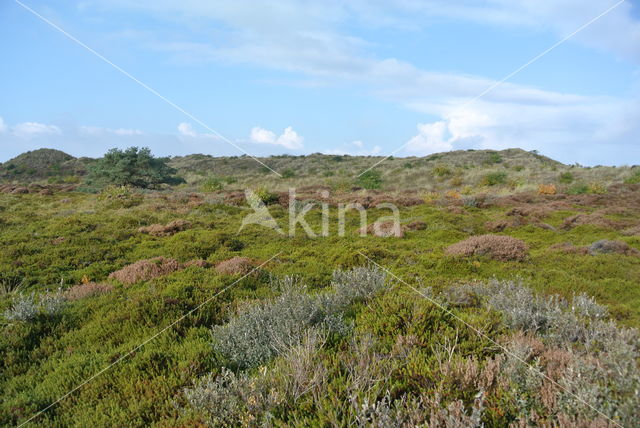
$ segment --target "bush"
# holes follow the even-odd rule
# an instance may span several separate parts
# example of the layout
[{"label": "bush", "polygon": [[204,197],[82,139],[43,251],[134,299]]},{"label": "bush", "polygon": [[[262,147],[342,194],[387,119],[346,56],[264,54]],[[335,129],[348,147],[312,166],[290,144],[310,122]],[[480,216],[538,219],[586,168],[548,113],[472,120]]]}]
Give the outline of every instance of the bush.
[{"label": "bush", "polygon": [[144,148],[131,147],[125,150],[112,149],[107,152],[104,157],[97,160],[90,166],[87,181],[92,184],[123,186],[131,186],[145,188],[155,188],[162,184],[177,184],[185,181],[175,176],[176,170],[168,166],[169,158],[155,158],[151,153],[150,149]]},{"label": "bush", "polygon": [[254,193],[263,203],[267,205],[277,203],[279,200],[279,195],[270,191],[264,186],[256,189]]},{"label": "bush", "polygon": [[219,178],[215,177],[208,177],[202,184],[200,189],[204,192],[214,192],[222,190],[224,186],[224,182]]},{"label": "bush", "polygon": [[251,259],[244,257],[237,256],[230,259],[219,262],[215,267],[216,271],[221,274],[226,275],[243,275],[248,273],[254,268],[255,264]]},{"label": "bush", "polygon": [[25,322],[33,320],[38,315],[39,311],[38,306],[35,300],[35,296],[33,293],[29,295],[21,295],[17,297],[11,307],[4,312],[4,317],[10,321],[20,321]]},{"label": "bush", "polygon": [[178,219],[172,221],[165,225],[157,224],[153,224],[149,226],[141,227],[138,230],[139,233],[144,233],[159,237],[170,236],[178,232],[188,229],[192,224],[186,220]]},{"label": "bush", "polygon": [[367,171],[361,175],[357,179],[357,184],[362,187],[366,189],[374,190],[376,189],[380,189],[383,183],[381,173],[377,170],[373,169]]},{"label": "bush", "polygon": [[570,172],[564,172],[559,175],[559,182],[563,184],[569,184],[573,182],[574,180],[574,175]]},{"label": "bush", "polygon": [[489,155],[489,156],[486,163],[491,164],[497,164],[502,162],[503,161],[502,157],[499,153],[495,152],[491,152]]},{"label": "bush", "polygon": [[289,168],[282,171],[281,175],[283,179],[292,178],[296,176],[295,172],[293,169]]},{"label": "bush", "polygon": [[578,195],[585,194],[589,193],[589,186],[583,183],[577,183],[567,189],[566,193],[570,195]]},{"label": "bush", "polygon": [[551,184],[545,185],[546,184],[542,184],[538,186],[538,190],[537,193],[541,195],[554,195],[557,193],[557,189],[555,185]]},{"label": "bush", "polygon": [[317,327],[341,334],[347,333],[348,328],[342,318],[343,312],[349,304],[368,299],[384,288],[386,281],[384,274],[374,268],[356,268],[348,272],[334,272],[332,284],[335,293],[325,293],[310,295],[306,293],[306,287],[293,277],[287,277],[273,282],[273,288],[281,291],[281,295],[274,299],[259,303],[233,318],[226,325],[213,327],[214,349],[223,355],[239,368],[249,368],[258,366],[289,349],[299,344],[305,333],[310,327]]},{"label": "bush", "polygon": [[528,253],[528,247],[523,241],[509,236],[491,235],[483,235],[479,236],[474,236],[445,248],[445,254],[453,256],[487,256],[494,259],[503,261],[516,260],[520,261],[525,259]]},{"label": "bush", "polygon": [[627,178],[626,178],[624,182],[628,184],[636,184],[640,183],[640,169],[636,169],[634,173]]},{"label": "bush", "polygon": [[504,172],[494,172],[484,176],[481,182],[481,185],[488,186],[493,186],[506,183],[507,179],[507,174]]},{"label": "bush", "polygon": [[590,246],[588,250],[590,254],[594,255],[599,254],[612,254],[635,255],[639,255],[640,251],[633,248],[623,241],[614,241],[605,239],[595,242]]},{"label": "bush", "polygon": [[169,274],[182,268],[182,265],[173,259],[160,256],[152,259],[142,260],[136,262],[110,274],[109,277],[128,285],[143,281],[147,281],[157,277]]},{"label": "bush", "polygon": [[445,165],[436,165],[433,169],[432,174],[436,177],[445,177],[451,175],[452,173],[451,169],[449,168]]},{"label": "bush", "polygon": [[16,298],[12,306],[4,312],[5,318],[10,321],[19,321],[26,322],[34,320],[40,314],[47,317],[55,317],[61,312],[65,305],[66,298],[59,289],[57,292],[43,294],[37,302],[34,292],[28,295],[21,295]]}]

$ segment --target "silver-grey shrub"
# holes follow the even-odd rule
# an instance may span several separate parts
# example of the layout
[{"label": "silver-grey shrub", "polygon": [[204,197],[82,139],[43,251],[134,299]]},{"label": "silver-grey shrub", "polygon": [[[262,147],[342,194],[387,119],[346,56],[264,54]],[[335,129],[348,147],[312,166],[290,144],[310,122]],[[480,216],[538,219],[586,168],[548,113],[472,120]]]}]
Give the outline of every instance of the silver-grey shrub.
[{"label": "silver-grey shrub", "polygon": [[337,297],[346,305],[359,301],[367,300],[386,288],[387,278],[385,272],[374,266],[368,267],[357,267],[347,271],[338,270],[334,271],[331,283]]},{"label": "silver-grey shrub", "polygon": [[11,307],[4,312],[4,317],[10,321],[19,321],[26,322],[34,320],[37,316],[41,314],[47,317],[53,317],[59,314],[62,310],[66,302],[64,295],[60,290],[52,293],[50,292],[43,295],[37,300],[35,293],[19,295],[15,299]]},{"label": "silver-grey shrub", "polygon": [[10,321],[20,321],[25,322],[33,320],[39,314],[39,309],[35,299],[35,295],[33,293],[28,295],[19,295],[15,300],[11,307],[4,311],[4,317]]},{"label": "silver-grey shrub", "polygon": [[227,324],[213,327],[212,332],[214,349],[223,355],[240,368],[249,368],[258,366],[268,361],[290,347],[299,343],[305,330],[315,326],[341,334],[348,332],[349,327],[342,318],[343,312],[349,304],[370,298],[385,287],[386,281],[384,273],[374,268],[357,268],[346,272],[338,271],[334,273],[332,285],[335,292],[323,293],[313,295],[306,293],[306,287],[292,277],[286,277],[272,282],[272,287],[281,293],[277,298],[256,304],[230,320]]}]

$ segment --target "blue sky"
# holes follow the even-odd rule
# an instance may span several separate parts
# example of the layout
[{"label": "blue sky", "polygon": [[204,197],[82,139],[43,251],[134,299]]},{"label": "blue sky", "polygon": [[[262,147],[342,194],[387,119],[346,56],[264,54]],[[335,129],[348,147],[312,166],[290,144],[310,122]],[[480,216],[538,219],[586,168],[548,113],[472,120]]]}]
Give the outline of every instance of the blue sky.
[{"label": "blue sky", "polygon": [[445,150],[518,147],[538,151],[567,163],[598,164],[640,164],[640,4],[634,0],[625,1],[561,45],[472,103],[467,102],[615,4],[616,0],[501,0],[291,1],[184,1],[144,0],[22,1],[27,5],[191,114],[186,116],[44,22],[13,0],[0,2],[0,162],[37,147],[55,147],[77,156],[99,156],[111,147],[148,146],[158,155],[210,154],[239,156],[242,152],[195,121],[193,116],[251,155],[326,153],[422,155]]}]

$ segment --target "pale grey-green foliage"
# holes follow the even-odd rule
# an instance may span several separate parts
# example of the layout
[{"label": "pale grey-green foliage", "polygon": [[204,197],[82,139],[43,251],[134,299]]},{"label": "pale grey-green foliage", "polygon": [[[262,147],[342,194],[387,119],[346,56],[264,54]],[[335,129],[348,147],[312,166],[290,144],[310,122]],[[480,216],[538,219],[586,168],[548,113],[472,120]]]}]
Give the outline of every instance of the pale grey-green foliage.
[{"label": "pale grey-green foliage", "polygon": [[370,267],[357,267],[351,270],[347,271],[338,270],[334,271],[331,283],[337,297],[341,299],[346,305],[359,301],[368,299],[376,294],[386,288],[387,279],[385,273],[377,267],[372,266]]},{"label": "pale grey-green foliage", "polygon": [[40,314],[49,317],[57,316],[62,310],[67,300],[59,289],[56,293],[47,293],[37,299],[34,293],[28,294],[18,295],[15,299],[11,307],[4,312],[4,317],[10,321],[20,321],[25,322],[34,320]]},{"label": "pale grey-green foliage", "polygon": [[[571,356],[569,365],[558,382],[562,388],[557,394],[558,407],[562,414],[581,419],[592,420],[600,416],[600,412],[626,426],[633,426],[640,418],[640,369],[637,362],[640,357],[640,342],[637,330],[619,327],[615,322],[606,319],[607,309],[585,294],[575,295],[569,303],[557,296],[541,296],[518,284],[506,281],[492,281],[488,284],[477,288],[489,307],[502,313],[508,325],[512,328],[537,334],[549,346],[565,351]],[[526,414],[535,407],[536,394],[543,379],[543,372],[535,360],[526,365],[521,361],[529,361],[530,351],[525,344],[511,343],[503,366],[504,374],[510,378],[517,393],[521,414]]]},{"label": "pale grey-green foliage", "polygon": [[272,282],[272,287],[281,293],[277,298],[257,304],[233,318],[225,325],[214,327],[212,331],[214,342],[214,349],[219,352],[240,368],[256,367],[268,361],[289,347],[300,342],[303,333],[308,327],[318,326],[340,334],[346,333],[349,329],[342,317],[342,313],[349,304],[372,297],[385,287],[385,276],[380,270],[372,268],[357,268],[351,271],[335,273],[332,283],[335,293],[308,294],[305,287],[293,277],[286,277]]},{"label": "pale grey-green foliage", "polygon": [[33,320],[38,315],[39,311],[38,306],[35,299],[35,295],[33,293],[28,295],[20,295],[16,298],[11,307],[4,311],[4,317],[10,321],[22,321],[24,322]]}]

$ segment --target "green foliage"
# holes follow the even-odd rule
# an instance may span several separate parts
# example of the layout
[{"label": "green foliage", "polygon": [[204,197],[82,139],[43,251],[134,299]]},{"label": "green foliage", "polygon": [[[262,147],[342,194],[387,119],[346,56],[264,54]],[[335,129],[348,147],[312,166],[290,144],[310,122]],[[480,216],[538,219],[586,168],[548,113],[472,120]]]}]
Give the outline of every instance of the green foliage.
[{"label": "green foliage", "polygon": [[630,184],[636,184],[640,183],[640,169],[636,169],[634,173],[626,179],[625,178],[625,183]]},{"label": "green foliage", "polygon": [[290,168],[286,168],[288,169],[283,170],[281,174],[283,179],[292,178],[296,176],[296,174],[294,170]]},{"label": "green foliage", "polygon": [[507,174],[504,172],[496,172],[485,175],[482,179],[481,185],[486,186],[493,186],[503,184],[505,184],[507,180]]},{"label": "green foliage", "polygon": [[491,152],[488,157],[487,162],[489,164],[497,164],[503,162],[503,158],[502,157],[499,153],[495,152]]},{"label": "green foliage", "polygon": [[566,193],[570,195],[578,195],[585,194],[589,193],[589,187],[587,184],[581,183],[577,183],[569,187],[566,191]]},{"label": "green foliage", "polygon": [[452,174],[452,170],[448,167],[445,165],[441,164],[434,166],[433,171],[432,171],[434,176],[439,177],[443,177],[448,176]]},{"label": "green foliage", "polygon": [[215,192],[223,189],[224,185],[224,183],[220,178],[214,177],[209,177],[202,183],[201,188],[203,192]]},{"label": "green foliage", "polygon": [[272,192],[266,187],[263,186],[258,188],[254,191],[255,195],[263,201],[267,205],[277,203],[279,199],[279,194]]},{"label": "green foliage", "polygon": [[559,182],[563,184],[571,184],[574,180],[574,175],[570,172],[566,171],[568,172],[564,172],[559,175]]},{"label": "green foliage", "polygon": [[383,183],[382,175],[379,170],[375,169],[370,169],[362,174],[357,178],[356,183],[363,188],[372,190],[376,189],[380,189]]},{"label": "green foliage", "polygon": [[104,157],[97,160],[94,164],[90,166],[87,181],[91,184],[122,186],[130,186],[144,188],[156,188],[163,184],[177,184],[184,180],[175,176],[176,170],[167,165],[168,158],[157,158],[152,155],[150,149],[144,148],[131,147],[125,150],[112,149],[107,152]]}]

